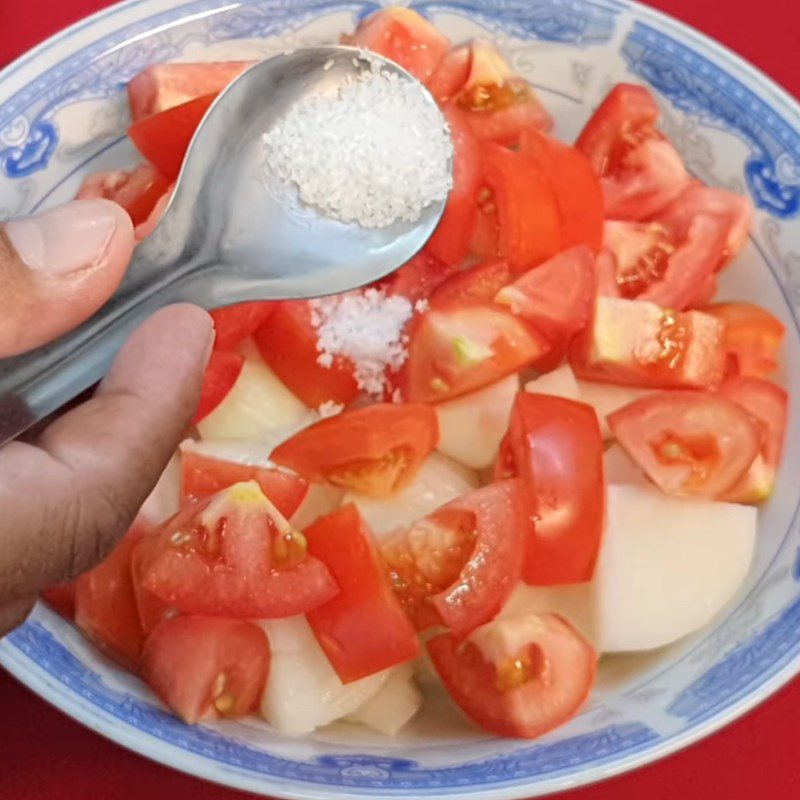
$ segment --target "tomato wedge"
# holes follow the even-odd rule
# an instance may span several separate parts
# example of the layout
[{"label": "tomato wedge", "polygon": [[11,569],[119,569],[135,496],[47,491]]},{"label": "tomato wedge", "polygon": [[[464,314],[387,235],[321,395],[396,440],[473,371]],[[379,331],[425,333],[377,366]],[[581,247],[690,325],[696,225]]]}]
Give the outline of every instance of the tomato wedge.
[{"label": "tomato wedge", "polygon": [[483,149],[483,181],[490,195],[489,199],[479,192],[479,198],[484,214],[493,205],[496,209],[499,231],[498,247],[499,255],[507,260],[513,272],[519,273],[544,262],[562,248],[561,221],[555,194],[546,178],[529,159],[522,154],[488,142]]},{"label": "tomato wedge", "polygon": [[611,221],[605,224],[603,258],[610,262],[609,273],[614,276],[610,284],[602,283],[600,289],[603,294],[631,299],[647,300],[667,308],[682,310],[700,305],[715,293],[715,274],[719,260],[723,257],[728,228],[724,221],[712,215],[699,215],[693,219],[684,231],[671,231],[659,222],[645,223]]},{"label": "tomato wedge", "polygon": [[723,396],[703,391],[691,392],[660,392],[647,395],[612,413],[606,418],[618,442],[654,482],[667,494],[712,498],[720,496],[737,483],[752,465],[761,448],[763,435],[762,426],[737,404]]},{"label": "tomato wedge", "polygon": [[777,470],[780,464],[785,441],[788,418],[788,394],[784,389],[769,381],[751,377],[731,377],[719,388],[720,395],[736,403],[762,424],[764,433],[760,452],[747,472],[722,498],[731,502],[756,503],[763,501],[772,494]]},{"label": "tomato wedge", "polygon": [[603,241],[604,199],[600,181],[591,164],[581,151],[533,129],[522,132],[520,144],[520,152],[532,161],[548,181],[555,197],[561,220],[562,247],[567,248],[578,245],[587,245],[594,253],[598,252]]},{"label": "tomato wedge", "polygon": [[346,684],[417,657],[420,649],[416,633],[392,589],[366,523],[355,506],[349,504],[316,521],[304,531],[310,554],[318,558],[327,566],[340,588],[339,594],[331,600],[308,613],[307,617],[317,639],[340,678]]},{"label": "tomato wedge", "polygon": [[274,310],[254,334],[255,342],[264,361],[288,388],[309,408],[317,408],[327,402],[347,404],[357,396],[358,390],[352,363],[343,357],[335,356],[331,367],[324,367],[318,361],[319,356],[317,332],[311,321],[311,309],[307,301],[282,301],[275,304]]},{"label": "tomato wedge", "polygon": [[341,37],[344,43],[372,51],[394,61],[423,82],[428,81],[449,49],[450,41],[427,20],[414,10],[407,8],[394,6],[374,13],[361,22],[353,35]]},{"label": "tomato wedge", "polygon": [[444,263],[458,265],[469,255],[472,234],[478,213],[477,196],[481,174],[480,147],[461,113],[450,104],[442,109],[449,125],[454,146],[453,183],[442,218],[427,245],[427,249]]},{"label": "tomato wedge", "polygon": [[554,349],[561,352],[572,337],[588,325],[592,314],[595,296],[595,261],[590,249],[584,245],[567,250],[521,276],[513,283],[501,289],[494,298],[497,303],[508,306],[513,313],[531,322],[547,337]]},{"label": "tomato wedge", "polygon": [[119,170],[89,174],[84,180],[75,199],[102,198],[114,201],[127,211],[135,228],[147,221],[159,201],[168,191],[169,183],[152,164],[143,163],[130,172]]},{"label": "tomato wedge", "polygon": [[695,217],[702,216],[713,216],[725,226],[727,233],[722,255],[716,267],[717,271],[728,264],[742,249],[746,243],[752,226],[754,210],[751,201],[745,196],[715,187],[708,187],[697,181],[693,181],[677,199],[659,213],[657,221],[675,235],[684,237]]},{"label": "tomato wedge", "polygon": [[71,581],[53,586],[46,589],[42,590],[41,595],[45,602],[54,610],[62,616],[70,620],[74,619],[75,613],[75,599],[76,591],[75,582]]},{"label": "tomato wedge", "polygon": [[441,309],[432,309],[415,320],[410,329],[409,356],[397,379],[397,384],[404,399],[409,402],[435,403],[451,399],[488,385],[537,361],[549,351],[549,345],[543,335],[499,306],[484,304],[465,304]]},{"label": "tomato wedge", "polygon": [[778,355],[785,333],[785,327],[782,322],[769,312],[757,305],[746,302],[716,303],[706,307],[702,310],[725,323],[725,335],[724,346],[726,351],[729,371],[733,374],[745,377],[764,378],[773,373],[778,367]]},{"label": "tomato wedge", "polygon": [[622,83],[613,89],[591,117],[577,140],[576,147],[586,155],[600,178],[604,196],[606,218],[621,220],[644,220],[656,214],[681,195],[688,186],[690,180],[680,156],[670,142],[656,128],[660,115],[658,105],[649,90],[643,86]]},{"label": "tomato wedge", "polygon": [[305,499],[309,489],[307,481],[296,475],[280,470],[231,462],[206,456],[189,450],[182,453],[182,471],[181,498],[183,503],[207,497],[237,483],[254,480],[283,517],[290,518]]},{"label": "tomato wedge", "polygon": [[602,297],[597,298],[592,323],[586,331],[575,339],[570,352],[570,360],[576,375],[582,379],[656,388],[717,388],[723,379],[725,367],[724,324],[712,316],[698,311],[674,312],[644,301]]},{"label": "tomato wedge", "polygon": [[[549,130],[553,123],[552,118],[538,98],[533,88],[526,80],[513,74],[509,66],[495,48],[488,42],[477,39],[470,42],[469,69],[463,87],[455,93],[453,99],[458,108],[463,111],[474,134],[479,140],[495,142],[502,145],[515,146],[519,143],[522,133],[528,129]],[[441,94],[445,81],[437,76],[434,89]],[[454,72],[460,73],[460,56],[455,56]]]},{"label": "tomato wedge", "polygon": [[559,397],[519,392],[512,410],[508,431],[501,445],[495,468],[496,478],[520,477],[525,481],[534,510],[535,528],[527,544],[522,577],[527,583],[535,585],[553,585],[585,582],[592,578],[604,527],[605,492],[603,469],[604,444],[596,413],[592,406]]},{"label": "tomato wedge", "polygon": [[478,303],[491,303],[499,291],[513,279],[507,262],[500,260],[491,260],[456,273],[441,284],[430,297],[430,307],[435,308],[450,308],[461,304]]},{"label": "tomato wedge", "polygon": [[138,519],[122,540],[100,565],[78,577],[75,584],[75,623],[89,638],[110,656],[127,667],[134,669],[138,663],[145,637],[139,617],[130,569],[132,553],[137,544],[150,528],[146,523]]},{"label": "tomato wedge", "polygon": [[457,266],[444,263],[427,250],[423,250],[388,276],[374,284],[376,288],[382,291],[388,296],[404,296],[412,303],[429,298],[436,289],[451,276],[458,273]]},{"label": "tomato wedge", "polygon": [[164,602],[156,595],[144,586],[143,581],[147,567],[160,550],[161,546],[157,527],[146,532],[134,546],[131,554],[130,571],[136,604],[141,626],[146,639],[156,626],[165,620],[173,618],[179,615],[178,609]]},{"label": "tomato wedge", "polygon": [[211,105],[218,96],[218,92],[214,92],[140,120],[128,128],[128,134],[140,153],[170,182],[175,181],[179,175],[186,152],[197,128]]},{"label": "tomato wedge", "polygon": [[205,372],[198,409],[193,420],[193,425],[203,419],[219,406],[231,390],[238,379],[244,363],[244,357],[237,352],[220,350],[212,352]]},{"label": "tomato wedge", "polygon": [[184,104],[196,98],[221,91],[245,70],[255,63],[251,61],[231,61],[225,62],[173,63],[161,63],[152,65],[136,75],[127,85],[127,89],[133,122]]},{"label": "tomato wedge", "polygon": [[275,308],[275,304],[270,302],[254,301],[217,309],[210,312],[216,332],[215,348],[221,350],[231,350],[235,348],[256,331],[266,320]]},{"label": "tomato wedge", "polygon": [[270,662],[269,640],[261,628],[248,622],[199,616],[182,616],[161,623],[150,635],[142,655],[141,675],[150,687],[177,715],[190,724],[207,717],[240,717],[255,709],[267,679]]},{"label": "tomato wedge", "polygon": [[472,63],[472,49],[470,44],[464,44],[452,49],[442,58],[433,74],[427,82],[428,89],[441,106],[454,98],[464,86],[469,76]]},{"label": "tomato wedge", "polygon": [[241,618],[274,618],[304,613],[331,599],[339,591],[324,564],[309,555],[303,535],[294,531],[264,495],[256,481],[233,485],[213,496],[189,505],[169,521],[159,533],[159,547],[143,571],[142,585],[162,601],[184,613]]},{"label": "tomato wedge", "polygon": [[497,620],[477,629],[463,642],[452,634],[439,635],[428,642],[428,650],[436,669],[454,700],[468,716],[488,731],[501,736],[535,738],[564,723],[577,712],[589,695],[596,672],[597,657],[592,647],[571,625],[555,614],[529,615]]},{"label": "tomato wedge", "polygon": [[378,497],[387,497],[409,484],[425,459],[438,444],[438,422],[435,410],[423,404],[376,404],[324,419],[305,429],[277,447],[271,454],[272,461],[291,469],[311,481],[322,482]]},{"label": "tomato wedge", "polygon": [[415,524],[407,531],[396,534],[384,543],[381,550],[393,587],[405,610],[419,631],[442,623],[460,636],[489,621],[499,612],[520,577],[525,543],[532,523],[525,485],[521,480],[512,479],[491,484],[454,500]]}]

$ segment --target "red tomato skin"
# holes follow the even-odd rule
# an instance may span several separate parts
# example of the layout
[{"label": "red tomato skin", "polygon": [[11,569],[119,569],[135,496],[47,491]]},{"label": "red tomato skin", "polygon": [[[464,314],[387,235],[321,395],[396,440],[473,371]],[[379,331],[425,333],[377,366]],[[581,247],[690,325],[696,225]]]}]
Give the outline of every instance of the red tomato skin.
[{"label": "red tomato skin", "polygon": [[761,307],[747,302],[735,302],[731,303],[717,303],[703,308],[704,313],[710,314],[725,324],[725,346],[729,372],[743,377],[766,378],[778,368],[778,355],[785,333],[785,327],[779,319]]},{"label": "red tomato skin", "polygon": [[[501,305],[466,303],[455,307],[435,308],[416,317],[409,329],[409,356],[395,382],[405,402],[422,403],[439,403],[484,387],[541,360],[550,350],[550,346],[543,334],[516,318]],[[474,364],[461,365],[454,354],[454,341],[447,331],[452,327],[474,329],[476,335],[491,329],[495,336],[491,344],[492,354]]]},{"label": "red tomato skin", "polygon": [[559,251],[562,244],[561,221],[554,192],[545,177],[525,155],[488,142],[482,152],[484,168],[483,180],[492,193],[497,210],[499,229],[499,254],[507,260],[513,272],[520,273],[542,263]]},{"label": "red tomato skin", "polygon": [[156,205],[169,189],[169,183],[152,164],[143,163],[130,172],[120,170],[89,174],[84,180],[75,199],[102,198],[111,200],[122,206],[128,213],[135,227],[145,222],[153,211]]},{"label": "red tomato skin", "polygon": [[438,287],[453,275],[458,273],[458,266],[447,264],[439,260],[434,254],[425,249],[395,271],[375,284],[376,288],[382,291],[388,296],[404,296],[412,303],[427,299],[436,291]]},{"label": "red tomato skin", "polygon": [[620,220],[643,220],[651,217],[673,202],[690,183],[679,154],[656,128],[661,111],[647,87],[622,83],[614,87],[587,123],[576,143],[577,149],[584,153],[601,179],[604,195],[606,218]]},{"label": "red tomato skin", "polygon": [[254,301],[216,309],[210,312],[216,332],[215,348],[221,350],[230,350],[234,349],[257,330],[266,320],[275,308],[272,302]]},{"label": "red tomato skin", "polygon": [[522,578],[530,585],[554,585],[586,582],[592,579],[603,533],[605,514],[605,485],[603,467],[604,444],[596,414],[592,406],[559,397],[523,392],[518,394],[513,407],[508,433],[501,444],[497,467],[502,477],[515,476],[524,479],[532,503],[535,522],[527,543]]},{"label": "red tomato skin", "polygon": [[143,571],[142,585],[166,604],[184,613],[245,619],[270,619],[305,613],[335,596],[338,588],[323,563],[304,552],[286,564],[278,562],[277,548],[299,547],[300,543],[285,523],[275,519],[263,503],[236,499],[242,487],[247,487],[247,496],[252,497],[255,484],[238,484],[211,497],[194,503],[181,510],[159,532],[158,546]]},{"label": "red tomato skin", "polygon": [[185,722],[192,724],[203,718],[220,716],[241,717],[256,708],[268,676],[270,661],[269,640],[262,629],[248,622],[200,616],[182,616],[163,622],[153,630],[144,648],[141,667],[142,677],[159,697]]},{"label": "red tomato skin", "polygon": [[319,643],[342,681],[348,683],[417,657],[420,649],[415,629],[406,616],[389,583],[367,525],[354,505],[349,504],[318,520],[304,531],[310,553],[326,565],[340,588],[339,594],[331,600],[308,613],[307,619]]},{"label": "red tomato skin", "polygon": [[432,598],[432,602],[442,621],[457,636],[462,636],[494,618],[504,605],[520,577],[525,543],[530,531],[531,523],[526,489],[522,481],[512,479],[494,483],[456,499],[442,508],[449,512],[467,512],[475,515],[478,534],[475,549],[452,586]]},{"label": "red tomato skin", "polygon": [[394,61],[424,83],[429,80],[450,48],[450,41],[427,20],[414,10],[403,7],[391,7],[374,13],[361,22],[353,35],[342,37],[343,43],[370,50]]},{"label": "red tomato skin", "polygon": [[430,297],[430,307],[445,309],[471,303],[491,303],[501,289],[510,283],[513,277],[506,261],[497,259],[482,263],[455,273],[440,285]]},{"label": "red tomato skin", "polygon": [[[587,699],[596,675],[597,656],[593,649],[569,623],[555,614],[538,615],[542,628],[541,640],[521,649],[521,655],[529,655],[533,663],[547,663],[548,678],[534,677],[518,686],[504,689],[498,685],[501,669],[512,669],[516,653],[509,653],[505,663],[497,665],[487,660],[477,646],[469,640],[463,642],[453,634],[447,633],[435,637],[427,643],[428,652],[438,673],[454,700],[469,717],[486,730],[503,737],[534,739],[564,723],[577,712]],[[501,620],[490,625],[505,625],[511,621]]]},{"label": "red tomato skin", "polygon": [[529,321],[546,336],[555,350],[563,352],[573,336],[585,329],[591,318],[596,291],[595,260],[588,246],[582,245],[565,251],[520,276],[515,282],[500,290],[494,298],[495,302],[508,306],[512,312]]},{"label": "red tomato skin", "polygon": [[587,245],[593,253],[599,252],[603,239],[604,201],[600,181],[591,164],[582,152],[538,131],[530,129],[523,132],[520,143],[520,152],[531,160],[547,178],[554,193],[562,224],[562,247],[567,248],[579,245]]},{"label": "red tomato skin", "polygon": [[274,449],[270,457],[275,463],[290,468],[310,481],[322,482],[358,490],[379,497],[388,496],[402,489],[412,481],[422,463],[437,445],[439,436],[438,419],[431,406],[420,404],[386,404],[372,405],[344,412],[311,425]]},{"label": "red tomato skin", "polygon": [[254,334],[255,342],[264,361],[288,388],[308,407],[314,409],[328,401],[346,405],[357,397],[359,391],[352,362],[339,356],[335,356],[331,368],[325,368],[318,363],[317,334],[311,322],[311,309],[307,301],[282,301],[275,304],[275,308],[266,321]]},{"label": "red tomato skin", "polygon": [[78,577],[75,584],[75,623],[89,638],[111,657],[128,668],[134,669],[138,663],[145,637],[140,621],[130,570],[132,551],[149,529],[145,522],[137,521],[117,546],[100,565]]},{"label": "red tomato skin", "polygon": [[128,128],[128,134],[140,153],[170,182],[175,181],[179,175],[187,150],[197,128],[211,105],[218,95],[218,91],[203,96],[140,120]]},{"label": "red tomato skin", "polygon": [[205,456],[191,451],[187,451],[182,454],[181,502],[186,503],[212,495],[237,483],[255,480],[265,495],[285,518],[289,519],[299,507],[308,493],[309,487],[308,482],[296,475],[280,470],[235,463]]},{"label": "red tomato skin", "polygon": [[774,487],[775,476],[782,459],[788,422],[789,397],[784,389],[773,382],[758,378],[733,376],[720,387],[719,394],[740,406],[763,426],[764,434],[760,453],[748,471],[722,498],[731,502],[758,503],[770,496]]},{"label": "red tomato skin", "polygon": [[471,240],[478,212],[477,197],[481,173],[481,151],[479,145],[463,115],[457,108],[451,104],[443,106],[443,112],[449,124],[455,150],[453,164],[453,183],[442,218],[427,245],[427,250],[448,265],[457,265],[463,262],[470,250]]},{"label": "red tomato skin", "polygon": [[[667,494],[719,499],[745,475],[761,450],[764,432],[762,425],[739,405],[720,394],[703,391],[667,391],[648,394],[607,415],[608,423],[617,441],[653,482]],[[685,458],[665,458],[663,441],[667,438],[690,450],[697,442],[702,451],[697,460],[704,459],[711,463],[701,463],[698,470]]]},{"label": "red tomato skin", "polygon": [[204,376],[200,399],[193,423],[196,424],[206,417],[223,402],[239,378],[244,362],[244,358],[241,354],[230,351],[213,351],[210,356]]},{"label": "red tomato skin", "polygon": [[73,620],[75,616],[75,604],[76,588],[74,580],[69,582],[63,583],[42,590],[41,597],[52,609],[65,618],[69,620]]},{"label": "red tomato skin", "polygon": [[151,65],[137,75],[128,83],[127,88],[132,120],[135,123],[144,118],[170,109],[202,96],[219,92],[255,62],[250,61],[179,63],[164,63]]}]

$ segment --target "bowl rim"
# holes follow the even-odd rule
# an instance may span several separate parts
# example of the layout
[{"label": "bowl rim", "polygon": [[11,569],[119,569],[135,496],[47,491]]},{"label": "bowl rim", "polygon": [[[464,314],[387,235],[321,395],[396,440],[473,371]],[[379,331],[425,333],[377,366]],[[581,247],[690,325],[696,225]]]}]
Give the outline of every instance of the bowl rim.
[{"label": "bowl rim", "polygon": [[[224,774],[207,759],[172,743],[158,739],[135,727],[82,708],[72,692],[63,691],[64,684],[7,640],[0,639],[0,665],[35,694],[83,726],[136,754],[195,778],[200,778],[218,785],[291,800],[327,800],[338,797],[377,797],[373,790],[312,784],[273,776],[231,771]],[[678,734],[657,740],[606,764],[581,767],[579,771],[541,780],[528,786],[523,782],[508,782],[484,789],[471,787],[462,792],[456,787],[441,790],[439,794],[424,794],[425,799],[461,797],[477,800],[522,800],[599,783],[664,759],[702,740],[744,716],[769,698],[800,673],[800,654],[799,650],[791,659],[766,680],[746,691],[738,700]],[[683,41],[706,51],[708,55],[743,74],[769,94],[770,102],[778,104],[795,117],[800,131],[800,101],[768,74],[725,45],[686,22],[636,0],[604,0],[604,4],[635,16],[636,20],[650,20],[660,29],[673,33]],[[76,21],[53,34],[0,69],[0,86],[49,50],[76,35],[137,6],[153,5],[156,12],[158,0],[120,0]],[[381,797],[411,797],[414,791],[381,789]],[[169,0],[169,7],[188,5],[192,0]],[[793,315],[800,330],[800,318],[794,306]]]}]

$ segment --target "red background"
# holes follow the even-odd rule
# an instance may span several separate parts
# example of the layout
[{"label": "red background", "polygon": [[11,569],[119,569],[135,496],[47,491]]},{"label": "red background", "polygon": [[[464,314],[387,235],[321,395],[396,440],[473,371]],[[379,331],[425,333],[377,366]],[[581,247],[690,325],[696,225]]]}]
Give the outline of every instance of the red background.
[{"label": "red background", "polygon": [[[245,796],[183,775],[142,759],[99,737],[55,711],[0,671],[0,799],[5,800],[130,800],[148,797],[168,797],[172,800],[236,800]],[[796,720],[800,710],[800,681],[796,681],[757,710],[710,739],[659,763],[599,785],[559,795],[562,800],[725,800],[763,796],[769,800],[796,800],[800,795],[800,745]],[[740,53],[774,78],[796,96],[800,96],[797,36],[800,8],[798,0],[650,0],[653,5],[693,25]],[[86,15],[110,4],[107,0],[0,0],[0,65],[5,64],[56,31]]]}]

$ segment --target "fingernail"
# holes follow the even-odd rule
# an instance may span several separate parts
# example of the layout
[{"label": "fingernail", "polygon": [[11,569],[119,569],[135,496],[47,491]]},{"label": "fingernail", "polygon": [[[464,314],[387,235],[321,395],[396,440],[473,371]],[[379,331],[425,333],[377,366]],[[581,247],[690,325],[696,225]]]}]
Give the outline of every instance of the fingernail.
[{"label": "fingernail", "polygon": [[58,275],[66,275],[96,265],[102,260],[120,218],[121,209],[109,201],[97,199],[78,200],[32,216],[10,221],[5,226],[6,235],[22,261],[31,269]]}]

